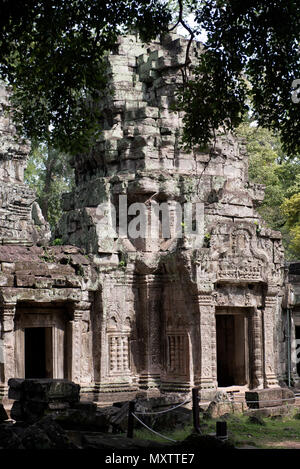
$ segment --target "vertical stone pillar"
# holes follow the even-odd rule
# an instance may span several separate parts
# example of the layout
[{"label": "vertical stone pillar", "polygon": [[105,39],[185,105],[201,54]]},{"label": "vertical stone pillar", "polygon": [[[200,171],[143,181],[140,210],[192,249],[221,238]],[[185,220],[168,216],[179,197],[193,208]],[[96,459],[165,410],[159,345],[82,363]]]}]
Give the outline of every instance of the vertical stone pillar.
[{"label": "vertical stone pillar", "polygon": [[277,296],[266,296],[265,300],[264,319],[264,350],[265,372],[265,385],[269,387],[279,386],[275,367],[275,360],[274,339],[275,317],[275,313],[277,306]]},{"label": "vertical stone pillar", "polygon": [[200,358],[199,375],[195,377],[195,385],[199,387],[201,398],[209,398],[212,393],[216,388],[213,376],[215,364],[212,361],[213,357],[216,357],[216,351],[212,349],[215,345],[215,338],[212,329],[212,321],[215,315],[215,309],[212,296],[207,294],[200,294],[197,298],[200,318],[199,321],[199,336]]},{"label": "vertical stone pillar", "polygon": [[160,300],[161,288],[160,284],[153,275],[145,275],[142,287],[143,292],[142,296],[143,300],[141,306],[144,315],[143,320],[144,343],[143,346],[143,370],[140,375],[140,387],[144,389],[157,388],[159,387],[161,378],[161,340],[160,307]]},{"label": "vertical stone pillar", "polygon": [[70,375],[71,380],[77,383],[80,383],[81,375],[81,333],[82,317],[85,310],[81,309],[76,305],[74,310],[74,314],[73,319],[71,322],[72,347],[71,356],[71,371]]},{"label": "vertical stone pillar", "polygon": [[261,310],[255,308],[251,317],[251,328],[252,354],[252,358],[250,355],[250,371],[251,369],[250,378],[250,383],[251,387],[256,388],[263,388],[263,354],[262,331],[262,315]]},{"label": "vertical stone pillar", "polygon": [[14,324],[14,320],[16,308],[16,303],[5,303],[1,308],[0,316],[1,324],[1,338],[3,346],[4,363],[3,366],[2,381],[0,385],[0,394],[4,395],[7,391],[7,383],[9,379],[15,377],[15,345]]},{"label": "vertical stone pillar", "polygon": [[[297,372],[297,353],[295,340],[296,340],[295,328],[295,324],[293,315],[291,315],[290,320],[290,325],[287,324],[288,319],[286,316],[286,321],[285,328],[287,332],[287,334],[289,330],[290,338],[290,348],[291,368],[291,379],[296,382],[300,380],[299,379]],[[288,374],[288,348],[289,344],[287,339],[286,342],[286,348],[285,352],[286,362],[286,377]]]},{"label": "vertical stone pillar", "polygon": [[212,367],[212,377],[214,385],[217,389],[217,341],[216,320],[216,315],[214,310],[211,316],[211,347]]}]

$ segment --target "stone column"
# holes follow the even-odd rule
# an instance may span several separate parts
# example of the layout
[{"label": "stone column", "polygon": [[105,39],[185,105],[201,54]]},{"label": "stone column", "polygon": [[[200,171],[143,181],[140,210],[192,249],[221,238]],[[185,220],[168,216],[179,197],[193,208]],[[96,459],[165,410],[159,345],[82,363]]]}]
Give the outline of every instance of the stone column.
[{"label": "stone column", "polygon": [[255,308],[251,317],[251,329],[252,335],[251,339],[252,343],[252,356],[250,356],[250,383],[251,387],[256,388],[263,388],[263,354],[262,331],[262,315],[261,310]]},{"label": "stone column", "polygon": [[1,308],[0,316],[2,329],[1,334],[1,339],[3,342],[3,347],[4,363],[2,377],[2,382],[0,385],[0,394],[6,394],[7,388],[7,383],[9,379],[15,377],[15,345],[14,324],[14,320],[16,307],[16,303],[5,303]]},{"label": "stone column", "polygon": [[266,296],[265,301],[264,316],[264,350],[265,370],[265,374],[264,378],[266,387],[274,387],[279,385],[275,368],[275,360],[274,339],[275,313],[277,306],[277,296]]},{"label": "stone column", "polygon": [[144,351],[143,366],[143,370],[140,375],[140,387],[144,389],[156,389],[160,386],[161,360],[161,326],[159,316],[161,287],[155,276],[151,275],[145,275],[142,287],[143,292],[142,296],[143,300],[140,306],[144,315],[143,320],[144,342],[143,347]]},{"label": "stone column", "polygon": [[199,387],[201,398],[210,398],[216,388],[213,377],[215,364],[213,364],[212,359],[216,357],[216,351],[212,349],[214,348],[216,343],[213,332],[212,324],[215,314],[215,309],[212,296],[207,294],[200,294],[197,298],[200,319],[199,320],[199,332],[200,362],[198,367],[199,371],[195,377],[195,386]]},{"label": "stone column", "polygon": [[[289,328],[287,324],[288,319],[286,316],[286,321],[285,325],[286,331],[289,331],[290,337],[290,347],[291,367],[291,377],[294,381],[296,380],[297,382],[297,366],[296,361],[297,355],[296,357],[295,338],[295,328],[294,319],[292,315],[291,315],[290,319],[290,323]],[[288,348],[289,344],[287,339],[286,342],[286,376],[288,373],[288,358],[287,360],[288,352]]]},{"label": "stone column", "polygon": [[70,379],[76,383],[80,383],[81,375],[81,327],[82,317],[84,310],[78,308],[80,307],[76,305],[74,310],[74,314],[73,319],[70,323],[71,325],[72,344],[71,359],[71,368]]},{"label": "stone column", "polygon": [[216,320],[216,315],[214,310],[211,316],[211,344],[212,374],[213,382],[215,387],[217,388],[217,341]]},{"label": "stone column", "polygon": [[141,302],[139,307],[142,313],[141,321],[137,329],[143,333],[143,339],[140,343],[139,349],[141,354],[141,370],[139,380],[139,384],[142,389],[157,391],[161,381],[161,341],[162,325],[160,322],[160,305],[161,285],[159,280],[153,275],[149,274],[144,276],[142,283],[140,283],[141,293]]}]

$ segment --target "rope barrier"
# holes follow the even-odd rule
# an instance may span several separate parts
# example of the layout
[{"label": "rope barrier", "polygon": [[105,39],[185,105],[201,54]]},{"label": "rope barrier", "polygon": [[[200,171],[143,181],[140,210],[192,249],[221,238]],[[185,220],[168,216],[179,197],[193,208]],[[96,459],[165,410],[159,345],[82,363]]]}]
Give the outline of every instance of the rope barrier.
[{"label": "rope barrier", "polygon": [[173,442],[177,442],[177,440],[174,440],[161,434],[158,432],[157,432],[149,427],[133,413],[132,414],[136,419],[137,420],[146,428],[153,433],[165,439]]},{"label": "rope barrier", "polygon": [[136,414],[141,415],[157,415],[166,413],[171,411],[182,406],[183,405],[188,403],[191,402],[191,399],[189,399],[171,408],[160,411],[154,412],[135,412]]}]

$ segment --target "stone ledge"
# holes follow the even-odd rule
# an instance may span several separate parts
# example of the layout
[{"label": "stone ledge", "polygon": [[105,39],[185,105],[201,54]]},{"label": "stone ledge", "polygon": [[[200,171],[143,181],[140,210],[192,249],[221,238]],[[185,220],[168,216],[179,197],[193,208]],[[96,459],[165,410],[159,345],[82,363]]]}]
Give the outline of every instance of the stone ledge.
[{"label": "stone ledge", "polygon": [[249,408],[254,409],[270,407],[275,407],[280,406],[287,403],[291,404],[295,404],[295,397],[293,391],[285,388],[273,388],[269,389],[265,389],[249,391],[245,392],[245,399]]}]

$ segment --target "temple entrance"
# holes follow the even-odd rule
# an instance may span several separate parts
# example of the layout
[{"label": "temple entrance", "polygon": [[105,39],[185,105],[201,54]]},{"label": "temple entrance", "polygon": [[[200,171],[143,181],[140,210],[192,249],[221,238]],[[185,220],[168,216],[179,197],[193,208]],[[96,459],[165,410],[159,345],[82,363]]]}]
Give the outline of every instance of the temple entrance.
[{"label": "temple entrance", "polygon": [[243,314],[216,314],[217,357],[217,379],[219,387],[224,387],[236,385],[245,385],[249,383],[249,372],[248,368],[249,361],[248,344],[247,317]]},{"label": "temple entrance", "polygon": [[33,327],[31,328],[25,328],[25,378],[52,378],[53,376],[52,329],[51,327]]},{"label": "temple entrance", "polygon": [[19,378],[42,378],[71,379],[73,354],[72,343],[72,326],[71,322],[72,314],[71,308],[65,305],[34,304],[33,303],[17,303],[15,325],[15,376]]}]

